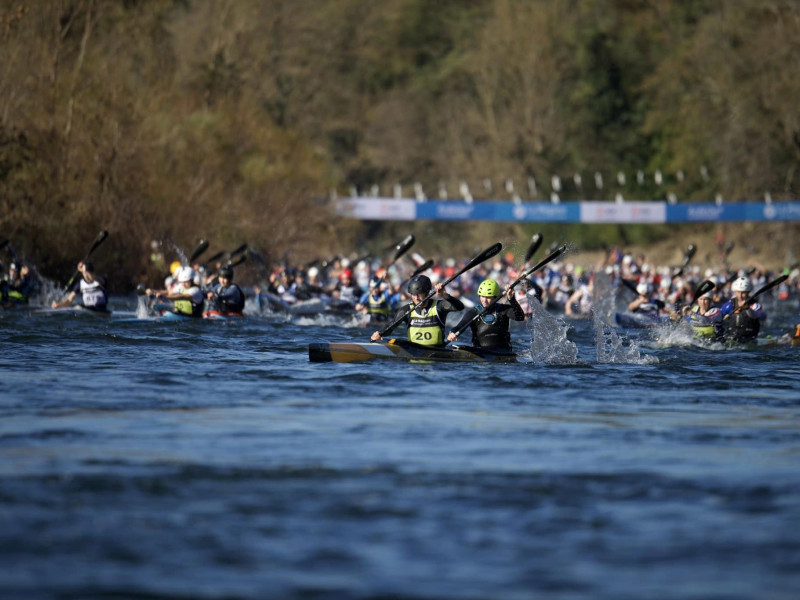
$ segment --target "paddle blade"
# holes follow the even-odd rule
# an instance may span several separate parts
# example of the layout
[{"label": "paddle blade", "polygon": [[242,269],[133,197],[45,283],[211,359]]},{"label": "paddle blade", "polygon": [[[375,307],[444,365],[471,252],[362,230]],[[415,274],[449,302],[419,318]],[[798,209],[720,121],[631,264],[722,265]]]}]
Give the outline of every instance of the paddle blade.
[{"label": "paddle blade", "polygon": [[539,248],[543,242],[543,238],[542,234],[537,232],[537,233],[533,235],[531,243],[528,248],[525,254],[524,259],[524,263],[528,263],[531,258]]},{"label": "paddle blade", "polygon": [[256,251],[248,247],[247,255],[253,258],[260,265],[266,269],[268,269],[268,265],[262,256]]},{"label": "paddle blade", "polygon": [[229,255],[232,258],[247,251],[248,247],[248,243],[244,243],[239,247],[232,251]]},{"label": "paddle blade", "polygon": [[210,264],[213,263],[221,258],[225,253],[225,251],[220,251],[213,255],[207,259],[206,258],[206,263]]},{"label": "paddle blade", "polygon": [[421,265],[413,272],[412,277],[416,276],[429,269],[433,267],[434,263],[433,259],[429,259]]},{"label": "paddle blade", "polygon": [[687,266],[694,256],[697,250],[695,244],[690,244],[687,248],[684,259],[683,267]]},{"label": "paddle blade", "polygon": [[229,260],[226,266],[233,267],[237,266],[245,262],[247,258],[247,257],[246,253],[233,260]]},{"label": "paddle blade", "polygon": [[188,259],[188,263],[191,264],[202,254],[206,251],[209,245],[209,241],[205,239],[201,239],[190,255]]},{"label": "paddle blade", "polygon": [[396,250],[394,255],[390,264],[392,264],[405,254],[415,243],[415,238],[413,234],[409,234],[409,235],[396,245]]},{"label": "paddle blade", "polygon": [[108,231],[104,230],[101,230],[95,239],[90,248],[86,256],[85,260],[89,258],[96,249],[98,247],[99,247],[108,236]]},{"label": "paddle blade", "polygon": [[633,282],[629,280],[624,278],[620,278],[620,282],[626,287],[633,292],[633,293],[638,295],[638,292],[636,288],[636,284]]},{"label": "paddle blade", "polygon": [[[498,242],[482,251],[472,259],[460,270],[456,276],[460,275],[492,257],[496,256],[502,249],[502,244]],[[449,280],[451,281],[456,277],[455,276]]]},{"label": "paddle blade", "polygon": [[711,291],[715,288],[715,284],[709,280],[705,280],[698,285],[694,292],[694,298],[696,299],[705,294]]}]

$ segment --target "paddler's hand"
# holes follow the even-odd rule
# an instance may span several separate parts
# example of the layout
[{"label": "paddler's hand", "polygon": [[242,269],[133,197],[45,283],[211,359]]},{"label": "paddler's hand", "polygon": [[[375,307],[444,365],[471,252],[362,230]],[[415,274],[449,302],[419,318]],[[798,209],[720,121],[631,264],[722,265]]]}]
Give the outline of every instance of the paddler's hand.
[{"label": "paddler's hand", "polygon": [[457,340],[459,338],[458,337],[454,332],[450,332],[447,338],[448,342],[453,342]]},{"label": "paddler's hand", "polygon": [[506,287],[505,292],[506,295],[509,301],[510,301],[515,298],[514,297],[514,293],[513,289],[510,285]]},{"label": "paddler's hand", "polygon": [[383,339],[379,331],[375,331],[371,336],[371,341],[375,342],[379,341]]},{"label": "paddler's hand", "polygon": [[435,284],[434,289],[435,289],[437,294],[438,294],[443,298],[447,298],[449,295],[445,289],[443,284],[442,283],[439,283]]}]

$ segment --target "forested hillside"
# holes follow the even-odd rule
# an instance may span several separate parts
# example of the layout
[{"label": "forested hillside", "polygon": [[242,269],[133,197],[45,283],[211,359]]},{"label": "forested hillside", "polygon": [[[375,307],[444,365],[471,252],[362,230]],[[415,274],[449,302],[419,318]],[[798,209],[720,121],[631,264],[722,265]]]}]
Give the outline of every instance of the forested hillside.
[{"label": "forested hillside", "polygon": [[[0,236],[13,239],[17,250],[51,273],[68,273],[100,228],[112,231],[102,256],[130,281],[146,267],[149,241],[155,238],[187,247],[205,236],[222,248],[248,241],[273,260],[290,251],[297,260],[346,245],[364,244],[365,226],[331,218],[326,209],[329,191],[411,185],[418,181],[430,197],[443,183],[454,197],[460,180],[494,197],[505,197],[507,178],[527,197],[532,177],[541,198],[549,198],[552,174],[563,178],[562,198],[606,198],[620,188],[628,198],[649,199],[674,194],[679,201],[762,199],[767,191],[774,200],[797,198],[800,175],[800,2],[788,0],[311,0],[7,0],[0,5]],[[601,190],[594,183],[596,171],[608,182]]]}]

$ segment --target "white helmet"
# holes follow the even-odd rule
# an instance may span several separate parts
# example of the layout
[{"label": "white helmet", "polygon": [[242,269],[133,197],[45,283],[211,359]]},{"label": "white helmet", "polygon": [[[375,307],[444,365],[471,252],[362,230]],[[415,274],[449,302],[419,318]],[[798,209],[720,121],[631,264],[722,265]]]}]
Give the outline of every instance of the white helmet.
[{"label": "white helmet", "polygon": [[650,291],[650,286],[646,283],[640,283],[636,286],[636,290],[638,294],[643,295],[647,295]]},{"label": "white helmet", "polygon": [[193,280],[195,274],[193,269],[189,266],[183,266],[178,270],[177,277],[178,282],[182,283],[189,282]]},{"label": "white helmet", "polygon": [[750,281],[747,277],[742,276],[736,279],[732,284],[731,289],[735,292],[748,292],[752,290],[752,285]]}]

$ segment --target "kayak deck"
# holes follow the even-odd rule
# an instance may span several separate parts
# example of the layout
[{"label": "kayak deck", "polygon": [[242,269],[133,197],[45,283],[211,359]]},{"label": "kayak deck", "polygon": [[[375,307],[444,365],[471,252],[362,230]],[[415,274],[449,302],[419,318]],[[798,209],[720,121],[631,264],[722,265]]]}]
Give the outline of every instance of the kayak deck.
[{"label": "kayak deck", "polygon": [[351,343],[309,343],[309,361],[314,362],[337,362],[342,363],[361,362],[379,359],[390,359],[414,362],[516,362],[516,354],[494,351],[468,346],[434,347],[421,346],[405,340],[393,340],[387,342]]}]

